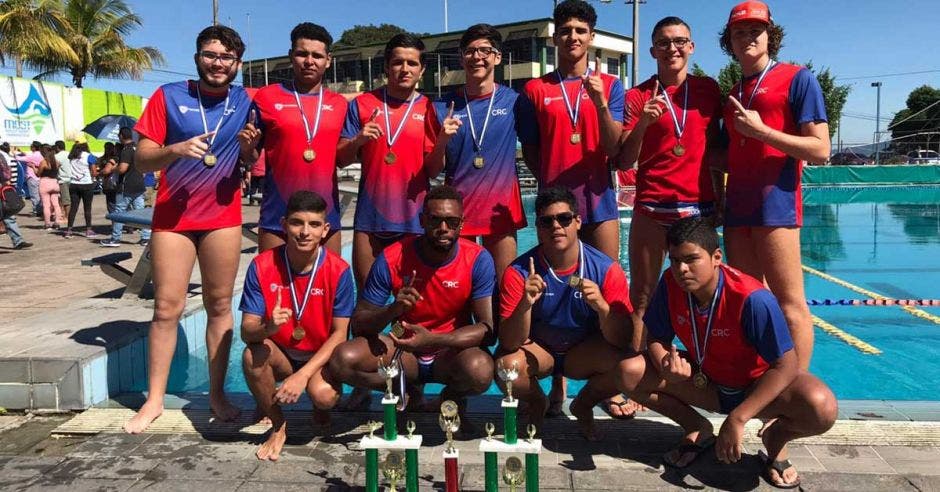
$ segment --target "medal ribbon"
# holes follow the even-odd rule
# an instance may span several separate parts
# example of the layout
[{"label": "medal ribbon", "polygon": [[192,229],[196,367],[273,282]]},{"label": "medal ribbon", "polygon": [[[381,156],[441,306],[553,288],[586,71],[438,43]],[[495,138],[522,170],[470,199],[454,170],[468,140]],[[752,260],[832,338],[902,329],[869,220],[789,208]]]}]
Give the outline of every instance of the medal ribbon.
[{"label": "medal ribbon", "polygon": [[491,94],[489,103],[479,140],[477,138],[473,121],[470,100],[464,87],[464,96],[466,104],[469,125],[473,141],[475,146],[475,150],[482,151],[484,137],[490,117],[496,93],[499,86],[494,84],[494,88]]},{"label": "medal ribbon", "polygon": [[769,70],[775,64],[775,60],[769,60],[768,64],[764,68],[758,78],[746,104],[743,99],[743,87],[744,81],[743,77],[739,84],[738,96],[738,100],[744,105],[745,109],[750,109],[751,105],[762,82],[762,81]]},{"label": "medal ribbon", "polygon": [[691,293],[687,293],[687,299],[690,311],[690,317],[696,361],[699,367],[699,371],[703,371],[703,365],[708,342],[714,317],[714,312],[718,303],[718,299],[723,286],[723,279],[719,276],[719,281],[709,305],[707,318],[706,329],[702,345],[700,348],[697,326],[697,320],[696,307],[693,301],[693,297]]},{"label": "medal ribbon", "polygon": [[[229,107],[229,95],[227,93],[223,112],[213,132],[215,133],[209,138],[207,153],[211,149],[220,127]],[[201,91],[197,82],[196,87],[197,97],[199,105],[201,117],[205,134],[209,132],[205,109],[204,108],[201,96]]]},{"label": "medal ribbon", "polygon": [[390,114],[387,101],[387,90],[383,90],[383,108],[385,113],[386,141],[389,149],[390,149],[401,133],[411,111],[415,100],[420,96],[416,94],[413,95],[409,102],[407,109],[394,134],[392,134],[390,124]]},{"label": "medal ribbon", "polygon": [[[584,90],[584,86],[583,82],[579,82],[579,89],[576,98],[576,102],[573,110],[565,87],[565,83],[560,71],[556,70],[555,72],[560,84],[561,92],[566,106],[566,110],[572,125],[572,129],[576,128],[581,102],[581,95]],[[587,75],[590,76],[592,72],[590,68],[587,71]]]},{"label": "medal ribbon", "polygon": [[[579,239],[578,273],[578,276],[583,279],[584,277],[584,266],[583,257],[584,251],[583,244]],[[549,273],[557,282],[564,284],[568,284],[562,281],[561,280],[554,271],[550,263],[544,255],[541,256],[546,265]]]},{"label": "medal ribbon", "polygon": [[296,84],[292,82],[293,94],[301,115],[304,126],[308,146],[312,145],[312,139],[316,136],[319,127],[323,103],[323,86],[321,82],[318,94],[318,101],[316,114],[313,131],[311,133],[308,120],[306,116],[297,90],[296,89]]},{"label": "medal ribbon", "polygon": [[662,87],[662,91],[667,109],[674,123],[677,140],[681,138],[686,124],[689,90],[689,83],[687,78],[684,84],[685,87],[684,92],[684,96],[682,120],[681,125],[680,125],[676,111],[667,92],[665,87]]},{"label": "medal ribbon", "polygon": [[306,291],[302,304],[297,301],[296,292],[293,282],[293,277],[291,268],[287,253],[286,245],[283,250],[283,255],[287,272],[288,280],[296,321],[299,325],[302,316],[307,306],[315,279],[316,274],[320,265],[321,254],[323,249],[322,245],[318,247],[317,256],[315,260]]}]

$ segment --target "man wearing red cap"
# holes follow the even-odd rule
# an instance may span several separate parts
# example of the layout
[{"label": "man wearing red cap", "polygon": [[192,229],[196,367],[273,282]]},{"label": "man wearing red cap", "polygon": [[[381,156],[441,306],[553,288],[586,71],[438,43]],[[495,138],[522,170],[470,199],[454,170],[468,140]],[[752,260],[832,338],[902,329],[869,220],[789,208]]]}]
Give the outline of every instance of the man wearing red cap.
[{"label": "man wearing red cap", "polygon": [[[728,134],[728,175],[725,208],[725,245],[731,265],[765,282],[779,301],[793,338],[801,369],[807,369],[811,360],[813,341],[812,321],[805,299],[800,254],[799,229],[802,224],[800,178],[804,162],[823,162],[829,157],[830,139],[822,91],[814,75],[807,68],[774,61],[783,41],[784,30],[774,23],[767,5],[758,1],[747,1],[734,6],[720,40],[721,49],[738,60],[744,78],[733,87],[723,113]],[[771,470],[768,464],[768,474],[773,486],[787,486],[798,482],[795,469]],[[779,440],[782,430],[777,423],[769,423],[762,432],[764,442]],[[771,463],[785,461],[786,450],[770,457]]]}]

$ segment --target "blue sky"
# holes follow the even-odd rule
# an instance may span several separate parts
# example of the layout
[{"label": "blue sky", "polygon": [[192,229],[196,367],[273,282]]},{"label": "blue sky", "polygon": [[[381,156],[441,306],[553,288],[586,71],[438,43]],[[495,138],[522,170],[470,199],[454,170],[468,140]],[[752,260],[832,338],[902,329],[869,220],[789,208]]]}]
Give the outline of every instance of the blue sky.
[{"label": "blue sky", "polygon": [[[843,117],[842,140],[847,143],[871,143],[873,133],[876,99],[872,81],[882,81],[882,130],[894,112],[903,108],[909,91],[924,84],[940,87],[940,57],[935,50],[940,3],[935,0],[911,0],[904,2],[879,2],[864,0],[777,0],[769,3],[775,20],[786,28],[787,34],[780,59],[802,62],[812,60],[816,67],[829,67],[841,82],[852,86]],[[220,21],[236,28],[249,43],[247,58],[281,56],[289,47],[289,30],[299,21],[322,23],[337,39],[342,31],[356,24],[394,23],[412,31],[437,33],[444,31],[444,0],[362,0],[328,1],[268,0],[263,2],[242,0],[220,0]],[[194,37],[200,29],[211,22],[211,0],[129,0],[131,7],[143,18],[144,27],[129,38],[132,45],[150,45],[161,49],[167,59],[166,72],[147,72],[142,82],[87,79],[85,86],[149,95],[161,83],[181,79],[184,73],[194,76],[192,58]],[[692,26],[697,47],[692,59],[713,75],[728,61],[718,46],[717,37],[735,0],[648,0],[640,7],[640,79],[650,76],[655,66],[647,51],[651,27],[658,19],[668,15],[681,16]],[[551,16],[552,0],[448,0],[449,28],[456,31],[478,22],[503,23]],[[591,1],[599,15],[598,28],[630,36],[632,29],[631,7],[619,0],[607,4]],[[12,67],[0,68],[1,74],[12,75]]]}]

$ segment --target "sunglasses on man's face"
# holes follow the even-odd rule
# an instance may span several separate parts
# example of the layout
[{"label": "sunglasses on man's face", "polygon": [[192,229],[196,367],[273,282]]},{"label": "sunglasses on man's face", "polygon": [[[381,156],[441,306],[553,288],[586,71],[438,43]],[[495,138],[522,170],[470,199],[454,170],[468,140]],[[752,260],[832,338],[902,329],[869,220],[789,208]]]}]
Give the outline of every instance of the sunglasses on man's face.
[{"label": "sunglasses on man's face", "polygon": [[536,218],[536,226],[543,229],[550,229],[554,227],[554,222],[557,221],[560,226],[564,228],[568,227],[572,222],[574,220],[575,214],[571,212],[565,212],[553,215],[544,215]]},{"label": "sunglasses on man's face", "polygon": [[449,229],[456,229],[462,224],[462,218],[453,216],[444,216],[444,217],[432,215],[426,215],[425,218],[427,225],[431,228],[439,228],[441,223],[445,223]]}]

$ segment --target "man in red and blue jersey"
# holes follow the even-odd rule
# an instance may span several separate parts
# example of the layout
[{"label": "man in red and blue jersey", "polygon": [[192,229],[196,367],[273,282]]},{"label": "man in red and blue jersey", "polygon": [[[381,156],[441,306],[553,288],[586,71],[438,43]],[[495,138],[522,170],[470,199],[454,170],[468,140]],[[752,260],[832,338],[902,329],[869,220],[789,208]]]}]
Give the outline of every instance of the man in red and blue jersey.
[{"label": "man in red and blue jersey", "polygon": [[[799,485],[799,478],[788,458],[787,443],[793,439],[825,433],[833,424],[837,415],[837,402],[832,392],[823,382],[800,367],[786,321],[774,296],[756,279],[723,264],[716,230],[702,217],[689,217],[676,222],[667,233],[670,267],[663,275],[644,318],[649,333],[647,359],[635,358],[623,370],[622,389],[639,402],[680,424],[685,433],[682,444],[664,456],[666,465],[681,468],[687,466],[712,445],[721,463],[732,463],[740,460],[745,423],[755,417],[774,419],[763,431],[765,478],[775,487],[792,488]],[[710,422],[691,407],[728,415],[716,437]],[[677,336],[688,351],[680,352],[672,342]]]},{"label": "man in red and blue jersey", "polygon": [[291,32],[291,48],[288,54],[292,63],[293,77],[291,81],[271,84],[259,89],[253,97],[256,121],[250,121],[240,136],[243,160],[250,163],[257,159],[259,145],[263,148],[267,167],[259,221],[259,252],[263,251],[284,243],[280,222],[286,206],[286,198],[299,190],[315,191],[328,201],[327,218],[330,224],[330,235],[325,241],[325,245],[337,254],[341,250],[341,231],[336,162],[336,149],[346,117],[347,102],[344,97],[325,88],[322,77],[332,62],[330,50],[333,40],[328,31],[320,25],[305,22],[295,26]]},{"label": "man in red and blue jersey", "polygon": [[822,90],[815,76],[807,68],[775,61],[783,42],[784,29],[773,21],[768,6],[761,1],[745,1],[733,7],[720,41],[722,49],[740,64],[743,77],[731,90],[724,112],[724,121],[728,136],[727,166],[728,176],[725,194],[724,241],[730,264],[755,278],[765,281],[778,300],[788,323],[802,370],[809,369],[814,339],[812,320],[806,301],[801,259],[800,234],[802,219],[801,173],[804,162],[823,162],[829,158],[830,136]]},{"label": "man in red and blue jersey", "polygon": [[287,243],[259,254],[252,262],[246,274],[240,309],[243,313],[241,335],[246,344],[243,356],[243,367],[247,383],[261,414],[271,420],[272,430],[265,443],[261,445],[255,456],[262,460],[277,460],[287,437],[286,424],[280,405],[295,403],[305,390],[314,404],[314,420],[324,425],[329,422],[329,411],[340,397],[342,386],[326,367],[335,347],[346,340],[349,321],[354,305],[354,287],[349,265],[337,254],[322,245],[323,239],[329,235],[330,224],[327,219],[328,203],[315,192],[297,191],[289,197],[281,226]]},{"label": "man in red and blue jersey", "polygon": [[498,362],[506,367],[517,366],[520,377],[513,383],[513,391],[528,407],[530,422],[539,426],[549,403],[538,384],[538,379],[555,374],[589,381],[570,405],[571,413],[577,417],[585,438],[597,439],[593,425],[593,406],[618,393],[618,363],[636,353],[629,349],[633,335],[627,279],[619,263],[577,238],[581,223],[577,201],[571,192],[563,188],[545,188],[536,197],[536,224],[539,244],[516,259],[505,272],[501,284]]},{"label": "man in red and blue jersey", "polygon": [[528,82],[523,91],[534,106],[540,142],[523,146],[526,163],[537,179],[540,189],[557,186],[567,187],[575,194],[584,223],[581,235],[586,242],[612,258],[619,258],[619,216],[607,157],[617,155],[622,128],[624,93],[622,82],[616,76],[602,73],[600,60],[596,58],[593,71],[588,68],[588,55],[595,35],[596,11],[583,0],[565,0],[555,7],[553,40],[558,49],[558,68],[553,72]]},{"label": "man in red and blue jersey", "polygon": [[490,24],[478,24],[468,28],[460,39],[459,54],[467,81],[464,87],[446,95],[434,105],[440,121],[453,105],[453,117],[461,122],[456,134],[447,141],[444,167],[446,183],[456,188],[463,197],[465,206],[462,236],[473,239],[481,236],[482,243],[493,256],[498,279],[516,255],[516,231],[526,226],[515,160],[517,139],[525,143],[537,143],[538,136],[531,104],[511,88],[496,84],[494,70],[501,61],[502,35]]},{"label": "man in red and blue jersey", "polygon": [[201,273],[203,302],[207,315],[206,342],[208,354],[210,407],[219,419],[232,421],[239,412],[225,398],[224,385],[233,328],[231,300],[241,249],[241,205],[238,134],[245,124],[251,103],[244,89],[231,84],[240,69],[245,46],[237,32],[225,26],[209,26],[197,36],[194,59],[200,80],[163,84],[152,96],[135,128],[140,135],[135,161],[141,172],[162,171],[153,215],[151,248],[155,297],[154,314],[149,333],[149,376],[147,401],[136,415],[124,425],[127,432],[140,433],[161,414],[171,362],[176,346],[178,322],[184,308],[192,270],[197,257]]},{"label": "man in red and blue jersey", "polygon": [[[363,388],[385,389],[385,381],[377,372],[377,357],[384,357],[387,361],[400,349],[400,362],[412,396],[412,406],[420,406],[423,384],[429,382],[444,383],[441,399],[462,400],[465,396],[484,392],[492,382],[494,368],[492,358],[484,347],[490,343],[493,335],[492,297],[495,284],[495,273],[492,257],[484,248],[459,236],[462,220],[462,198],[455,189],[446,185],[432,188],[427,195],[420,218],[424,235],[404,239],[389,246],[380,254],[373,265],[352,319],[352,330],[355,338],[336,348],[329,369],[344,383]],[[400,322],[405,335],[379,335],[392,322]]]},{"label": "man in red and blue jersey", "polygon": [[385,46],[384,56],[387,84],[381,88],[362,94],[350,103],[337,152],[339,165],[343,166],[359,158],[362,168],[354,221],[353,268],[357,284],[361,288],[376,257],[386,246],[404,237],[422,233],[418,215],[429,186],[429,179],[440,173],[441,165],[433,165],[425,157],[433,152],[439,127],[431,101],[416,90],[424,70],[424,42],[410,34],[397,34]]}]

